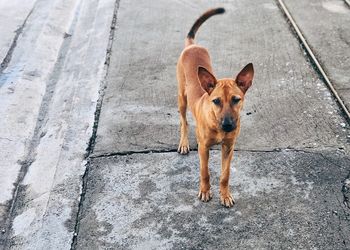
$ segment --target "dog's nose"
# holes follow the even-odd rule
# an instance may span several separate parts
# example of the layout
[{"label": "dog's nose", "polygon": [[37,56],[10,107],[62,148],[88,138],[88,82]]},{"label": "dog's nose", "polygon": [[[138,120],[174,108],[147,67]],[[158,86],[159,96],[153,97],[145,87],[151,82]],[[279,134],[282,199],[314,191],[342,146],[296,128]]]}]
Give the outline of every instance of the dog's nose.
[{"label": "dog's nose", "polygon": [[224,130],[226,132],[230,132],[234,130],[236,128],[236,124],[233,118],[231,117],[224,117],[224,118],[221,125],[223,131]]}]

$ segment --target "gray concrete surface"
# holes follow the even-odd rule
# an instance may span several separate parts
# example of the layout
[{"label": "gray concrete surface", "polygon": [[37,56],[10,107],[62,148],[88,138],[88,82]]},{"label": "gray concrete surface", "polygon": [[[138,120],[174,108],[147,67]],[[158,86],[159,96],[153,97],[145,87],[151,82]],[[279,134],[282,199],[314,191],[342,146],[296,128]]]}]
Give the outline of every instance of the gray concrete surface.
[{"label": "gray concrete surface", "polygon": [[1,22],[0,31],[1,36],[0,43],[0,73],[5,66],[9,62],[10,58],[6,58],[11,52],[13,47],[16,42],[18,38],[19,34],[24,27],[27,19],[30,15],[36,1],[34,0],[23,1],[21,0],[14,0],[10,1],[1,1],[0,6],[0,24]]},{"label": "gray concrete surface", "polygon": [[[39,116],[40,108],[46,89],[46,84],[50,81],[50,77],[55,65],[61,45],[64,39],[64,32],[69,29],[70,22],[75,9],[74,6],[75,1],[64,1],[59,4],[55,1],[37,1],[34,5],[35,7],[26,21],[17,40],[15,48],[12,49],[11,56],[11,60],[7,63],[6,68],[2,69],[0,80],[0,114],[4,119],[0,119],[0,159],[7,159],[0,162],[0,189],[2,190],[0,194],[0,204],[4,209],[0,216],[0,224],[5,226],[3,212],[11,206],[11,201],[13,196],[16,191],[16,184],[23,169],[30,161],[27,156],[30,152],[31,142],[34,135],[38,120],[44,118]],[[18,2],[17,9],[21,6]]]},{"label": "gray concrete surface", "polygon": [[[198,3],[145,1],[136,6],[129,2],[122,0],[118,13],[118,29],[116,33],[105,95],[100,115],[95,148],[89,164],[84,186],[86,191],[80,212],[76,249],[349,249],[349,211],[345,204],[342,186],[350,171],[349,144],[349,127],[330,93],[312,67],[285,19],[274,1],[260,0],[256,1],[215,2],[211,1]],[[206,204],[199,202],[196,196],[198,189],[198,159],[196,151],[187,156],[164,152],[176,149],[178,141],[178,117],[176,103],[176,90],[175,67],[187,31],[197,16],[211,6],[224,6],[227,11],[224,15],[210,19],[198,32],[197,41],[210,49],[215,73],[220,77],[233,75],[246,63],[251,61],[255,64],[256,78],[248,93],[242,118],[242,128],[233,163],[232,187],[237,203],[231,210],[220,206],[218,190],[218,180],[220,172],[220,155],[215,149],[211,153],[212,157],[210,162],[214,199]],[[192,127],[191,146],[196,148]],[[157,153],[146,153],[153,150],[161,151]]]},{"label": "gray concrete surface", "polygon": [[231,209],[224,208],[220,203],[218,189],[221,155],[218,151],[212,151],[210,166],[214,198],[208,203],[203,203],[197,199],[199,162],[195,153],[188,156],[181,156],[176,153],[137,154],[93,159],[90,164],[90,170],[87,182],[88,187],[81,217],[77,249],[347,249],[350,245],[350,213],[342,205],[343,196],[341,190],[341,182],[348,173],[350,162],[349,156],[339,151],[307,152],[287,151],[278,152],[236,152],[233,164],[232,190],[237,204]]},{"label": "gray concrete surface", "polygon": [[5,118],[0,120],[0,144],[1,198],[0,202],[3,209],[0,214],[0,249],[70,249],[72,242],[82,183],[82,179],[85,169],[87,149],[93,132],[95,113],[100,88],[103,84],[106,73],[106,52],[109,48],[111,25],[114,14],[115,1],[43,1],[39,0],[24,28],[13,53],[12,59],[2,75],[0,94],[0,115]]},{"label": "gray concrete surface", "polygon": [[[279,8],[274,0],[220,1],[158,1],[150,0],[134,2],[130,1],[37,0],[27,2],[10,25],[0,28],[1,56],[10,52],[11,58],[0,72],[0,174],[0,249],[269,249],[350,249],[350,185],[350,127],[327,88],[312,67]],[[199,29],[196,41],[209,48],[217,77],[233,76],[248,62],[254,62],[256,76],[252,88],[248,92],[242,118],[242,127],[233,161],[231,181],[237,204],[231,209],[224,209],[219,202],[218,187],[220,152],[212,149],[210,162],[214,199],[205,204],[197,200],[198,178],[198,152],[192,151],[189,156],[180,156],[172,152],[177,148],[179,124],[176,100],[175,64],[183,46],[183,40],[194,20],[206,9],[219,6],[227,8],[225,15],[213,17]],[[346,79],[346,56],[347,51],[343,44],[328,58],[324,43],[313,43],[313,48],[320,54],[329,74],[336,79]],[[348,17],[338,1],[322,1],[323,5],[312,1],[311,16],[328,11],[324,22],[330,21],[326,29],[336,26]],[[319,35],[311,26],[306,27],[302,17],[306,3],[287,1],[307,38]],[[17,9],[22,2],[16,0],[9,3],[0,3],[0,12]],[[345,27],[343,32],[324,32],[324,41],[339,43],[339,37],[326,37],[331,34],[348,36]],[[193,128],[194,123],[191,119],[191,147],[196,148]],[[15,37],[16,45],[8,49],[8,42]],[[333,66],[334,59],[343,62],[342,67]],[[8,15],[0,15],[0,21],[9,22]],[[16,35],[10,32],[22,22]],[[345,99],[349,92],[342,92]]]},{"label": "gray concrete surface", "polygon": [[[155,1],[144,1],[136,6],[127,2],[121,2],[114,51],[111,60],[111,68],[99,124],[94,155],[100,155],[118,152],[171,149],[176,149],[179,137],[175,67],[178,57],[183,47],[183,41],[189,28],[202,11],[213,6],[223,5],[227,10],[225,15],[213,17],[198,32],[197,41],[209,49],[213,63],[213,67],[219,78],[234,76],[247,62],[253,62],[256,74],[253,86],[248,92],[242,117],[242,131],[237,145],[239,149],[303,148],[333,146],[344,147],[347,135],[342,126],[344,121],[338,114],[338,108],[324,84],[307,61],[287,23],[274,1],[240,2],[236,0],[234,4],[209,1],[198,4],[185,4],[181,0],[164,3]],[[191,144],[193,149],[196,145],[192,125]]]},{"label": "gray concrete surface", "polygon": [[304,34],[308,42],[312,48],[344,103],[350,110],[350,24],[350,7],[342,0],[320,1],[314,0],[310,1],[294,0],[284,0],[293,17]]}]

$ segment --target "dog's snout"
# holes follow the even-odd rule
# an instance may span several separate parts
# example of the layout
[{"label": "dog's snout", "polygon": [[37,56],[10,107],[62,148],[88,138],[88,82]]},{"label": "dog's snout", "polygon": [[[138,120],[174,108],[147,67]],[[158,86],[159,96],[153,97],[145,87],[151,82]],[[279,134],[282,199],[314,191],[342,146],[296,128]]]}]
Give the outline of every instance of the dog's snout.
[{"label": "dog's snout", "polygon": [[226,116],[228,117],[224,117],[223,121],[222,119],[222,123],[221,125],[222,129],[226,132],[230,132],[234,130],[236,128],[236,124],[233,118],[234,117]]}]

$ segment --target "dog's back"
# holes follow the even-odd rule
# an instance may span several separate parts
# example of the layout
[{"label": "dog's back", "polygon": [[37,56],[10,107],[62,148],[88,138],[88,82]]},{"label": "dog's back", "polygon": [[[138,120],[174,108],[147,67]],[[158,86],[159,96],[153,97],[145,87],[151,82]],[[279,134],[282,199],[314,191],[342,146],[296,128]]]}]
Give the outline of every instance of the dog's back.
[{"label": "dog's back", "polygon": [[194,43],[194,39],[197,32],[199,28],[206,20],[215,15],[224,13],[226,9],[222,8],[217,8],[208,10],[197,19],[191,28],[185,40],[185,47],[183,51],[180,56],[177,67],[177,75],[179,86],[179,95],[187,97],[189,107],[192,111],[195,103],[204,93],[205,95],[205,90],[201,86],[198,81],[198,67],[200,66],[206,68],[209,72],[213,74],[209,53],[208,53],[207,49]]}]

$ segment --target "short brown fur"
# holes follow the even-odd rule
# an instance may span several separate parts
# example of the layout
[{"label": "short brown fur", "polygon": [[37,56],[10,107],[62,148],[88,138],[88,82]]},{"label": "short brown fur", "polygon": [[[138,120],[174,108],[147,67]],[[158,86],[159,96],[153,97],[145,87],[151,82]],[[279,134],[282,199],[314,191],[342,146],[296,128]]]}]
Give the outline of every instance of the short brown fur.
[{"label": "short brown fur", "polygon": [[245,66],[235,78],[226,78],[217,80],[213,73],[209,54],[207,49],[194,43],[195,32],[204,21],[213,15],[223,13],[224,9],[220,8],[210,10],[203,14],[195,23],[185,41],[185,47],[179,58],[177,66],[178,92],[178,105],[180,114],[181,130],[181,136],[178,151],[181,154],[189,154],[188,127],[186,115],[188,105],[196,121],[196,134],[198,145],[198,151],[200,159],[200,184],[198,196],[202,201],[207,202],[213,197],[210,188],[210,176],[208,166],[209,150],[212,145],[218,144],[222,144],[222,164],[220,182],[220,199],[222,204],[227,207],[233,206],[234,200],[229,188],[230,165],[233,155],[234,145],[240,130],[240,112],[243,106],[244,96],[249,87],[251,86],[254,74],[253,66],[251,63]]}]

